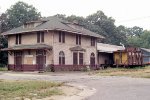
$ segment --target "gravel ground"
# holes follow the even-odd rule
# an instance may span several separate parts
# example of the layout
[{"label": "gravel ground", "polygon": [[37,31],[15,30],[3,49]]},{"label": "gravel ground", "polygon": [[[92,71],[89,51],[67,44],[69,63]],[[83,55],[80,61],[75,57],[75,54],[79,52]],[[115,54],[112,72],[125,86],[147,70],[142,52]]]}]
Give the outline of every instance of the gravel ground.
[{"label": "gravel ground", "polygon": [[20,80],[45,80],[54,81],[67,82],[70,84],[76,84],[84,86],[86,86],[90,89],[96,89],[96,92],[91,96],[86,98],[85,100],[150,100],[149,89],[150,91],[150,79],[137,78],[123,77],[105,76],[91,76],[87,75],[87,73],[74,72],[70,73],[50,73],[45,75],[41,74],[33,73],[16,73],[0,72],[0,79]]}]

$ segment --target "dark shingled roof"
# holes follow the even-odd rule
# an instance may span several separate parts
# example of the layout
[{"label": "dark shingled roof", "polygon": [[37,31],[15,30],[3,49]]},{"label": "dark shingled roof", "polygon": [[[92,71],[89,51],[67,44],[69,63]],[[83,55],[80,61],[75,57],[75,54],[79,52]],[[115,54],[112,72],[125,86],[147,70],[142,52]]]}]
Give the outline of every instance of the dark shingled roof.
[{"label": "dark shingled roof", "polygon": [[82,28],[74,28],[70,26],[74,24],[72,24],[70,23],[60,19],[56,17],[46,17],[48,18],[44,18],[40,20],[41,22],[41,24],[35,27],[31,28],[24,28],[23,25],[17,28],[15,28],[11,30],[7,31],[1,34],[4,35],[8,35],[21,33],[32,32],[37,31],[50,30],[65,31],[77,34],[80,34],[90,36],[101,38],[105,38],[104,37],[96,33],[90,31],[80,26]]},{"label": "dark shingled roof", "polygon": [[80,46],[74,46],[76,47],[71,47],[70,50],[73,51],[87,51],[85,49]]},{"label": "dark shingled roof", "polygon": [[44,44],[35,44],[33,45],[16,45],[12,47],[1,49],[3,51],[8,51],[21,50],[30,50],[43,49],[52,49],[52,46],[51,46]]}]

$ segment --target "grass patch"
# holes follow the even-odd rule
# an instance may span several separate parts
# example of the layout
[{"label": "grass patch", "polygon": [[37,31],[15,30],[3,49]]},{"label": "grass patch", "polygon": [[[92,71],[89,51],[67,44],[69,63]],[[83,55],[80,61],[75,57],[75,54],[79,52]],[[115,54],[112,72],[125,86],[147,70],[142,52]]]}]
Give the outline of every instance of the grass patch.
[{"label": "grass patch", "polygon": [[10,100],[17,98],[24,100],[26,98],[32,99],[33,98],[43,98],[48,97],[54,95],[61,95],[64,93],[59,89],[57,88],[63,85],[63,83],[50,82],[46,81],[11,81],[1,80],[0,83],[0,100]]},{"label": "grass patch", "polygon": [[146,66],[148,67],[142,67],[128,68],[129,69],[125,68],[109,68],[104,70],[100,70],[93,73],[94,74],[102,76],[127,76],[131,77],[146,78],[150,78],[150,66]]},{"label": "grass patch", "polygon": [[0,67],[0,71],[8,71],[7,67]]}]

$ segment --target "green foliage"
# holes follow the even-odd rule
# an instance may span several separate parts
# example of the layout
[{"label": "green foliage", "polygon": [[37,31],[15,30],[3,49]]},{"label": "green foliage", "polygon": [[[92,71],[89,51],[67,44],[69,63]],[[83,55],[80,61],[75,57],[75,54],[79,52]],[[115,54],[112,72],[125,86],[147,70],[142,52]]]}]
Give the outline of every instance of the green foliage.
[{"label": "green foliage", "polygon": [[146,48],[150,48],[150,31],[144,30],[146,31],[142,31],[144,32],[138,36],[136,36],[128,37],[128,44],[132,45],[130,46],[141,47]]},{"label": "green foliage", "polygon": [[19,99],[20,100],[22,99],[20,98],[41,98],[41,99],[46,97],[48,96],[57,95],[61,95],[64,93],[57,87],[63,86],[63,83],[52,82],[44,81],[12,81],[0,80],[0,100],[14,100],[14,98],[18,97]]},{"label": "green foliage", "polygon": [[[9,30],[13,28],[15,28],[19,26],[23,25],[23,23],[30,21],[36,20],[40,18],[41,16],[39,12],[37,12],[36,8],[31,5],[25,4],[27,3],[21,2],[20,1],[18,2],[14,5],[13,4],[9,10],[8,8],[6,12],[1,14],[0,17],[0,33],[4,32],[5,31]],[[5,64],[7,64],[7,53],[5,52],[1,52],[0,50],[0,63]],[[0,48],[7,48],[7,39],[4,37],[0,36],[0,44],[4,45],[3,46],[3,47]]]},{"label": "green foliage", "polygon": [[[6,65],[8,61],[7,58],[8,60],[7,55],[8,55],[7,52],[3,51],[0,51],[0,64],[5,65]],[[0,37],[0,44],[2,44],[2,46],[0,48],[4,48],[7,47],[7,39],[1,36]],[[1,67],[1,66],[0,65],[0,67]]]},{"label": "green foliage", "polygon": [[137,36],[140,37],[140,36],[143,32],[143,28],[137,27],[139,26],[135,26],[131,28],[127,28],[128,33],[126,34],[131,37],[133,36]]},{"label": "green foliage", "polygon": [[150,48],[150,31],[145,30],[140,36],[140,40],[142,43],[141,42],[141,47],[148,48]]},{"label": "green foliage", "polygon": [[7,67],[3,67],[3,65],[0,65],[1,67],[0,66],[0,71],[8,71]]},{"label": "green foliage", "polygon": [[20,1],[15,4],[16,5],[11,6],[11,8],[6,11],[7,19],[7,21],[6,19],[8,29],[10,29],[20,26],[24,23],[28,21],[31,21],[36,20],[40,17],[41,17],[40,13],[38,12],[37,12],[36,8],[31,5],[25,4],[27,3],[21,2]]},{"label": "green foliage", "polygon": [[108,17],[101,11],[97,11],[97,12],[86,17],[86,18],[73,15],[67,17],[64,15],[58,14],[54,16],[56,16],[63,19],[68,20],[66,21],[76,22],[80,25],[81,25],[86,28],[92,31],[105,37],[105,40],[104,38],[103,42],[113,44],[120,44],[120,42],[125,43],[126,43],[126,35],[119,31],[121,31],[121,30],[115,26],[114,22],[116,21],[112,18],[110,17]]},{"label": "green foliage", "polygon": [[138,67],[132,68],[127,68],[129,69],[123,68],[109,68],[105,70],[100,70],[96,72],[92,73],[94,74],[102,76],[126,76],[130,77],[143,78],[150,78],[150,66],[143,67],[139,66]]}]

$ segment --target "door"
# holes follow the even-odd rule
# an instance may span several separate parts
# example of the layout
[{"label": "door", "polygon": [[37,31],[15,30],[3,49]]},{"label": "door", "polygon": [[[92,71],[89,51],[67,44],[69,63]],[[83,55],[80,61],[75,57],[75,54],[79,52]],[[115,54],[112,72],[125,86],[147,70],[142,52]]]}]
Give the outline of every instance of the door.
[{"label": "door", "polygon": [[93,53],[91,53],[90,60],[90,64],[91,66],[95,66],[95,54]]},{"label": "door", "polygon": [[46,54],[45,50],[37,50],[36,53],[36,57],[37,69],[40,70],[44,70],[46,61]]},{"label": "door", "polygon": [[22,71],[22,52],[20,51],[16,51],[14,54],[14,61],[15,65],[14,70],[17,71]]}]

